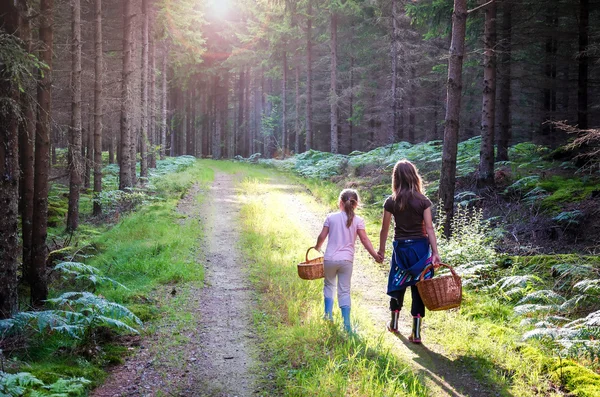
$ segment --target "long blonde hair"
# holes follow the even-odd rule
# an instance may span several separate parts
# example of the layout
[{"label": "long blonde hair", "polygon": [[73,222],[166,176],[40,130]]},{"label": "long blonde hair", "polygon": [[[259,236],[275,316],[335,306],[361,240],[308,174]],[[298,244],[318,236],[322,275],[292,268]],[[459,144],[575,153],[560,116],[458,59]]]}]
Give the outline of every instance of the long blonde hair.
[{"label": "long blonde hair", "polygon": [[394,167],[392,177],[392,197],[401,211],[405,209],[409,198],[414,197],[415,193],[423,194],[422,180],[415,165],[408,160],[404,159],[397,162]]},{"label": "long blonde hair", "polygon": [[346,224],[348,228],[351,226],[355,215],[355,210],[359,203],[359,196],[357,191],[353,189],[343,189],[339,196],[339,200],[344,204],[344,210],[347,215],[348,219]]}]

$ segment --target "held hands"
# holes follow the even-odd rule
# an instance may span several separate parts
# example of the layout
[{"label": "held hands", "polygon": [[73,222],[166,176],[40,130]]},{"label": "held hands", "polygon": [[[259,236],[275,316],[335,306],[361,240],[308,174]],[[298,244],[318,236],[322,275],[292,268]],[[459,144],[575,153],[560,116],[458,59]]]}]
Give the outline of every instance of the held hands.
[{"label": "held hands", "polygon": [[385,257],[385,251],[384,249],[380,249],[376,254],[377,257],[374,256],[375,260],[379,263],[381,263],[384,261]]},{"label": "held hands", "polygon": [[438,253],[436,252],[437,253],[433,253],[431,259],[434,266],[434,269],[438,269],[440,266],[442,262],[440,257]]},{"label": "held hands", "polygon": [[374,252],[372,253],[371,254],[373,258],[374,258],[377,263],[382,263],[385,257],[378,252]]}]

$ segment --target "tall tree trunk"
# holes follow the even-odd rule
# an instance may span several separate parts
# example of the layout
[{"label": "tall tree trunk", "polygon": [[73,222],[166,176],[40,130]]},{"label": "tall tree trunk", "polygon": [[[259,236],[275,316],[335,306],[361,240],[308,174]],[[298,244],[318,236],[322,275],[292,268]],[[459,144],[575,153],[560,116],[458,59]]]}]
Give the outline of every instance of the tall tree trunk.
[{"label": "tall tree trunk", "polygon": [[300,137],[301,133],[300,126],[300,89],[299,80],[300,74],[299,67],[297,64],[295,67],[295,138],[294,151],[297,155],[300,150]]},{"label": "tall tree trunk", "polygon": [[589,40],[589,0],[580,0],[579,25],[579,42],[578,71],[578,128],[583,129],[588,129],[588,79],[589,57],[587,53],[587,49]]},{"label": "tall tree trunk", "polygon": [[87,122],[88,126],[87,131],[87,144],[85,164],[85,172],[84,187],[89,190],[91,181],[91,170],[93,169],[94,157],[94,131],[93,116],[92,118],[90,107],[88,101],[87,112]]},{"label": "tall tree trunk", "polygon": [[[34,156],[35,134],[35,112],[34,105],[28,95],[21,95],[21,104],[23,111],[23,121],[20,126],[19,135],[19,152],[21,176],[19,185],[20,189],[20,209],[22,224],[22,265],[23,280],[28,280],[31,263],[33,209],[34,191]],[[23,17],[20,24],[21,35],[26,44],[27,52],[33,53],[33,46],[30,17],[30,11],[26,2],[21,2]],[[31,90],[27,89],[28,92],[34,90],[32,85]]]},{"label": "tall tree trunk", "polygon": [[557,38],[558,18],[557,4],[553,3],[549,3],[546,12],[547,12],[546,21],[548,32],[545,44],[545,72],[546,80],[544,84],[544,113],[542,121],[542,134],[550,136],[550,140],[554,140],[553,133],[555,129],[552,125],[544,122],[554,120],[556,109],[556,84],[557,56],[558,42]]},{"label": "tall tree trunk", "polygon": [[68,232],[72,232],[78,228],[79,218],[79,201],[82,178],[83,167],[81,155],[82,139],[81,93],[81,15],[80,0],[72,0],[71,4],[72,18],[72,41],[71,45],[72,57],[71,73],[72,89],[71,121],[69,151],[69,163],[70,179],[68,208],[66,228]]},{"label": "tall tree trunk", "polygon": [[500,50],[500,56],[498,64],[499,78],[499,100],[497,112],[498,124],[497,161],[508,161],[508,148],[511,137],[511,109],[510,105],[511,99],[511,62],[512,40],[512,0],[503,0],[502,5],[502,19],[501,23],[502,39],[498,46]]},{"label": "tall tree trunk", "polygon": [[249,151],[249,137],[247,133],[248,131],[244,123],[244,90],[245,86],[244,79],[245,78],[244,71],[244,66],[240,70],[238,84],[238,112],[237,117],[238,133],[240,144],[239,150],[241,155],[247,157],[250,155]]},{"label": "tall tree trunk", "polygon": [[116,145],[116,135],[114,131],[110,131],[109,138],[108,136],[109,142],[109,157],[108,161],[110,165],[115,163],[115,159]]},{"label": "tall tree trunk", "polygon": [[254,133],[251,134],[250,139],[250,145],[251,151],[255,152],[255,142],[257,138],[262,135],[262,123],[263,101],[262,103],[263,94],[262,87],[263,71],[261,68],[261,75],[260,80],[257,75],[255,78],[254,102],[255,100],[255,124]]},{"label": "tall tree trunk", "polygon": [[408,140],[411,144],[416,142],[415,137],[416,115],[415,112],[416,102],[416,98],[418,94],[415,81],[416,77],[415,70],[414,66],[410,66],[410,80],[409,84],[410,90],[409,104],[408,121]]},{"label": "tall tree trunk", "polygon": [[484,46],[484,75],[482,105],[481,124],[481,145],[479,171],[477,179],[477,184],[478,188],[490,187],[494,185],[494,169],[495,117],[496,85],[496,6],[496,2],[492,2],[485,7]]},{"label": "tall tree trunk", "polygon": [[398,49],[397,49],[399,37],[398,30],[398,0],[392,0],[392,29],[391,52],[392,71],[391,72],[391,105],[392,111],[391,117],[392,117],[390,130],[388,134],[388,143],[393,143],[398,132],[398,107],[397,88],[398,66]]},{"label": "tall tree trunk", "polygon": [[40,15],[39,38],[42,45],[39,55],[39,60],[47,65],[45,69],[40,71],[37,94],[38,110],[36,129],[35,152],[34,201],[32,244],[32,260],[30,272],[30,286],[32,307],[41,307],[48,296],[46,265],[48,250],[46,242],[47,236],[48,206],[48,180],[50,168],[50,150],[52,67],[53,27],[54,21],[53,17],[54,5],[54,0],[40,0]]},{"label": "tall tree trunk", "polygon": [[349,152],[351,153],[353,150],[353,132],[354,100],[354,91],[353,93],[354,87],[354,65],[355,59],[353,55],[351,55],[350,60],[350,69],[349,84],[350,88],[349,109]]},{"label": "tall tree trunk", "polygon": [[312,0],[308,0],[307,22],[306,39],[307,43],[306,54],[307,63],[306,98],[306,121],[305,119],[306,127],[306,142],[305,146],[307,151],[313,148],[312,114]]},{"label": "tall tree trunk", "polygon": [[160,159],[164,160],[166,155],[167,131],[167,63],[168,47],[165,42],[163,50],[162,67],[161,95],[162,93],[161,108],[161,120],[160,127],[161,131],[160,146]]},{"label": "tall tree trunk", "polygon": [[132,67],[131,63],[132,41],[132,23],[131,0],[123,0],[123,59],[122,82],[121,114],[120,127],[121,131],[120,154],[120,176],[119,189],[123,190],[129,188],[133,187],[131,171],[131,163],[136,161],[130,157],[132,116]]},{"label": "tall tree trunk", "polygon": [[466,0],[454,0],[454,6],[452,30],[452,39],[449,57],[447,91],[447,100],[441,174],[439,192],[439,198],[443,204],[446,215],[446,221],[444,231],[447,236],[451,234],[450,223],[453,216],[456,173],[456,165],[461,103],[463,58],[464,58],[467,11]]},{"label": "tall tree trunk", "polygon": [[95,0],[95,32],[94,36],[95,40],[95,84],[94,95],[95,93],[94,108],[94,194],[95,198],[94,202],[93,213],[96,216],[100,215],[102,211],[101,205],[99,201],[99,196],[102,191],[102,147],[103,113],[103,57],[102,34],[102,0]]},{"label": "tall tree trunk", "polygon": [[198,85],[197,81],[194,81],[191,86],[190,101],[191,105],[190,130],[190,142],[191,146],[190,151],[190,155],[195,156],[197,155],[196,148],[197,130],[197,110],[198,106],[197,85]]},{"label": "tall tree trunk", "polygon": [[[19,129],[18,116],[4,107],[0,112],[0,175],[3,175],[0,179],[0,205],[0,255],[0,319],[8,318],[18,310],[18,297],[17,266],[19,242],[18,235],[18,224],[19,180],[20,176],[19,167]],[[4,1],[0,6],[0,15],[2,15],[3,27],[8,34],[19,36],[20,22],[19,10],[13,2]],[[19,104],[20,96],[17,84],[7,78],[10,72],[5,65],[0,64],[0,98],[13,100],[15,104]]]},{"label": "tall tree trunk", "polygon": [[338,153],[339,148],[338,135],[338,109],[337,86],[337,16],[335,12],[332,12],[330,16],[330,46],[331,60],[330,69],[330,92],[329,96],[330,106],[330,127],[331,153]]},{"label": "tall tree trunk", "polygon": [[156,124],[156,52],[154,36],[154,10],[151,6],[148,14],[149,22],[148,36],[149,36],[149,76],[150,81],[149,88],[148,116],[149,124],[148,168],[156,168],[156,145],[158,140]]},{"label": "tall tree trunk", "polygon": [[[221,134],[223,147],[221,157],[225,157],[223,151],[227,149],[228,146],[226,144],[229,140],[230,134],[228,126],[228,115],[229,105],[228,101],[229,85],[229,73],[226,69],[224,72],[222,91],[222,102],[221,115],[222,123],[221,121],[222,128],[222,132]],[[229,157],[229,153],[225,153],[226,156]]]},{"label": "tall tree trunk", "polygon": [[214,117],[215,127],[213,131],[212,148],[212,159],[220,159],[221,155],[221,142],[222,124],[221,111],[222,103],[220,84],[220,75],[217,73],[214,78],[213,87],[215,107]]},{"label": "tall tree trunk", "polygon": [[[244,91],[245,91],[243,108],[244,114],[243,118],[244,120],[244,129],[245,133],[248,137],[249,145],[249,149],[253,149],[254,138],[251,131],[250,126],[250,84],[252,72],[250,66],[247,66],[246,69],[244,82],[245,86]],[[249,155],[254,154],[254,150],[249,150]]]},{"label": "tall tree trunk", "polygon": [[288,68],[287,55],[286,51],[283,51],[282,80],[282,140],[281,144],[282,148],[282,157],[285,158],[289,149],[287,126],[287,76]]},{"label": "tall tree trunk", "polygon": [[148,136],[149,123],[148,116],[148,71],[149,67],[148,63],[149,59],[148,50],[149,43],[148,30],[149,19],[148,12],[148,0],[142,0],[142,53],[141,76],[141,111],[141,138],[140,153],[141,157],[140,166],[140,178],[148,178],[148,160],[147,156]]}]

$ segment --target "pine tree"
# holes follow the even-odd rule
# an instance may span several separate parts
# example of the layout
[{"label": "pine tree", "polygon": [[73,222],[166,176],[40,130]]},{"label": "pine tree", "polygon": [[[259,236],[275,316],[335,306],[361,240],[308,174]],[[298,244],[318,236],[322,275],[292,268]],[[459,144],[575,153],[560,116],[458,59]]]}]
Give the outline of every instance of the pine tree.
[{"label": "pine tree", "polygon": [[447,219],[444,230],[447,235],[451,234],[450,224],[454,211],[454,200],[456,169],[456,163],[462,91],[462,71],[465,48],[465,43],[467,12],[466,0],[454,0],[454,5],[452,29],[452,38],[448,68],[447,99],[442,163],[439,194],[440,200],[443,204]]},{"label": "pine tree", "polygon": [[81,13],[80,0],[72,0],[71,6],[72,20],[71,54],[72,58],[71,73],[72,91],[71,121],[69,147],[69,171],[70,175],[69,194],[69,201],[67,217],[67,232],[73,232],[78,228],[79,222],[79,201],[82,178],[83,166],[81,153],[82,149],[81,78],[82,69],[81,64]]}]

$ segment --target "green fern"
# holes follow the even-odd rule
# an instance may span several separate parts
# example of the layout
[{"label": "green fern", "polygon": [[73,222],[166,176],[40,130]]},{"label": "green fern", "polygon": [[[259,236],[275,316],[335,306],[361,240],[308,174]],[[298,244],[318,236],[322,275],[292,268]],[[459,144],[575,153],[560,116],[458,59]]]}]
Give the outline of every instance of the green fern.
[{"label": "green fern", "polygon": [[576,283],[573,287],[574,290],[587,294],[596,296],[600,296],[600,279],[587,279]]},{"label": "green fern", "polygon": [[16,397],[24,395],[27,389],[44,386],[44,383],[31,374],[26,372],[22,372],[14,374],[10,374],[0,371],[0,396],[14,396]]},{"label": "green fern", "polygon": [[72,278],[78,281],[84,281],[89,283],[93,287],[94,291],[99,285],[110,284],[115,288],[119,287],[127,289],[124,285],[111,278],[100,275],[100,270],[92,266],[77,262],[63,262],[56,265],[54,269],[62,273],[64,278],[68,280]]},{"label": "green fern", "polygon": [[84,378],[61,378],[52,384],[48,385],[30,373],[26,372],[11,374],[0,371],[0,397],[19,397],[23,396],[32,397],[76,397],[86,395],[86,389],[92,383]]},{"label": "green fern", "polygon": [[548,313],[555,312],[559,311],[559,306],[550,304],[551,305],[531,304],[525,304],[519,305],[514,307],[515,314],[520,315],[536,315],[542,313]]},{"label": "green fern", "polygon": [[493,288],[499,289],[503,291],[514,288],[519,288],[523,289],[532,287],[543,283],[543,281],[540,277],[532,275],[518,275],[512,276],[503,277],[490,287]]},{"label": "green fern", "polygon": [[37,312],[19,312],[13,318],[0,321],[0,335],[15,334],[35,334],[46,336],[55,334],[64,335],[69,341],[84,345],[95,344],[95,331],[103,326],[118,333],[129,333],[136,334],[140,332],[134,327],[143,325],[140,319],[125,307],[88,292],[67,292],[58,297],[46,301],[56,309]]},{"label": "green fern", "polygon": [[550,290],[538,290],[523,297],[517,304],[520,305],[528,303],[556,304],[560,304],[565,303],[566,299],[560,295]]}]

